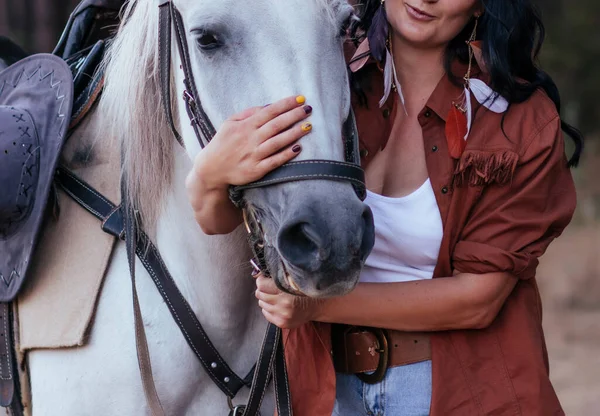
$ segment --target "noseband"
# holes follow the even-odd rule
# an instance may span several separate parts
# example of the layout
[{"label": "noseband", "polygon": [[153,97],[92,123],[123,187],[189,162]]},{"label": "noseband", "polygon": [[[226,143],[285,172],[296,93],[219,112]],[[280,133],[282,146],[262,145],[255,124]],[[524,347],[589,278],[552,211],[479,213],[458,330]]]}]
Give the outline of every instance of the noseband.
[{"label": "noseband", "polygon": [[[351,183],[358,197],[364,201],[366,194],[364,172],[360,165],[357,129],[353,112],[350,110],[349,115],[343,126],[344,151],[345,161],[323,160],[306,160],[288,163],[272,171],[260,180],[241,186],[231,186],[230,191],[230,198],[234,205],[243,210],[245,223],[254,257],[252,263],[256,269],[269,277],[269,271],[265,260],[263,231],[259,221],[248,207],[244,195],[245,190],[285,183],[309,180],[331,180]],[[203,108],[193,76],[190,56],[181,15],[171,0],[161,0],[159,7],[159,64],[162,101],[166,117],[174,135],[180,144],[184,146],[182,138],[175,126],[171,105],[171,35],[174,28],[184,76],[184,99],[187,113],[199,143],[202,149],[212,140],[217,132]],[[233,415],[240,414],[252,416],[258,413],[262,396],[266,388],[265,379],[273,377],[276,389],[278,412],[280,416],[292,415],[289,397],[285,395],[287,388],[287,378],[282,346],[275,346],[271,358],[267,358],[264,372],[261,368],[262,354],[256,369],[249,402],[241,414],[232,408]],[[278,334],[276,342],[281,338]],[[210,375],[211,370],[206,368]]]}]

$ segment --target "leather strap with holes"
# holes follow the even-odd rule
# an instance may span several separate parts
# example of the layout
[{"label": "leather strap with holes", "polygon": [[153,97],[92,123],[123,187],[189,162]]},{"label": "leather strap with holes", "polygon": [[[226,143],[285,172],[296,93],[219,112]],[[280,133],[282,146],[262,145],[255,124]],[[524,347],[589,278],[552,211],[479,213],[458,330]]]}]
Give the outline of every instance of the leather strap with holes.
[{"label": "leather strap with holes", "polygon": [[23,410],[21,402],[18,368],[16,363],[12,331],[13,330],[12,319],[12,303],[0,303],[0,406],[7,408],[9,407],[13,416],[19,416],[23,414]]}]

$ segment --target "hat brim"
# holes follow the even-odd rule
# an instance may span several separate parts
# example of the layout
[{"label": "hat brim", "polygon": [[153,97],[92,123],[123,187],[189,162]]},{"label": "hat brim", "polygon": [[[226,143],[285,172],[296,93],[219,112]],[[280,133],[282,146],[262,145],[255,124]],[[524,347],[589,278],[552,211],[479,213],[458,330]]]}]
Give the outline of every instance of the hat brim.
[{"label": "hat brim", "polygon": [[[38,165],[39,169],[34,197],[29,215],[24,219],[17,232],[6,236],[0,236],[0,302],[9,302],[15,298],[26,277],[32,255],[42,226],[55,171],[61,150],[65,141],[72,109],[73,95],[73,80],[69,68],[63,60],[51,54],[37,54],[24,59],[11,66],[0,73],[0,106],[8,106],[26,111],[31,117],[28,121],[33,124],[39,145],[37,149]],[[13,139],[6,137],[0,137],[0,145]],[[6,184],[0,184],[0,190]]]}]

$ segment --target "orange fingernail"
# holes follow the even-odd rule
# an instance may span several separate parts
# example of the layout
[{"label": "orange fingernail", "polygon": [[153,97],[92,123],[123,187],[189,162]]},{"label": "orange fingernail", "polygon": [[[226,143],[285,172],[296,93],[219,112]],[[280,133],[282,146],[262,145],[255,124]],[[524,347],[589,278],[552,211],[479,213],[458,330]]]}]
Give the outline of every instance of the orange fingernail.
[{"label": "orange fingernail", "polygon": [[304,123],[301,127],[302,131],[307,132],[311,130],[312,130],[312,124],[310,123]]},{"label": "orange fingernail", "polygon": [[306,102],[306,98],[302,95],[300,95],[296,97],[296,100],[297,104],[301,105],[305,103]]}]

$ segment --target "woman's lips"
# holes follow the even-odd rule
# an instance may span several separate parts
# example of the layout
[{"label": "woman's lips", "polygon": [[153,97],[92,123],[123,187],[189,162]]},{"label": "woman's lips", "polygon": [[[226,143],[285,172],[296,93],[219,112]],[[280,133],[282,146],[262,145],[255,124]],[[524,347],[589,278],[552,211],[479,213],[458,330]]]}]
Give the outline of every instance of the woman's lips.
[{"label": "woman's lips", "polygon": [[410,16],[416,20],[423,22],[427,22],[432,20],[436,17],[430,15],[423,11],[407,4],[405,4],[407,11],[409,15]]}]

